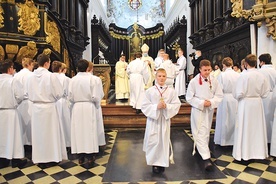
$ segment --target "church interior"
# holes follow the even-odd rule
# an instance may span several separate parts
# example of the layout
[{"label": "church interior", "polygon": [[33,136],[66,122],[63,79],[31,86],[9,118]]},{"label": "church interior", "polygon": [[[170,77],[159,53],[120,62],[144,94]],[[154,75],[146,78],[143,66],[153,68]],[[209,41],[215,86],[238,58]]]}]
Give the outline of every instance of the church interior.
[{"label": "church interior", "polygon": [[64,160],[56,166],[46,168],[42,168],[32,162],[31,147],[25,147],[25,155],[29,162],[25,166],[16,168],[8,167],[0,169],[0,183],[106,183],[110,184],[115,183],[152,184],[156,183],[175,184],[231,183],[240,184],[254,183],[265,184],[276,183],[276,157],[270,156],[263,160],[256,160],[252,162],[238,162],[233,158],[232,153],[233,146],[219,146],[214,143],[214,130],[216,119],[214,114],[210,138],[211,159],[213,167],[212,171],[205,171],[199,154],[192,155],[193,147],[193,138],[190,125],[191,106],[183,100],[178,114],[171,119],[171,141],[173,146],[175,164],[171,164],[162,175],[157,175],[151,172],[151,167],[147,166],[143,149],[143,141],[146,124],[146,117],[141,113],[137,115],[128,102],[115,100],[115,66],[122,53],[126,55],[126,62],[131,62],[144,43],[149,46],[148,56],[156,58],[159,50],[164,49],[174,64],[177,60],[179,47],[183,50],[187,61],[186,78],[188,83],[193,74],[192,55],[197,50],[201,50],[202,56],[210,61],[213,65],[221,63],[224,57],[232,57],[234,64],[241,65],[241,60],[249,54],[259,55],[265,53],[271,53],[273,67],[276,68],[276,0],[253,0],[249,1],[233,0],[72,0],[0,0],[0,60],[9,59],[13,60],[16,71],[22,69],[21,58],[28,57],[35,59],[41,53],[48,54],[52,61],[57,60],[64,62],[68,67],[66,75],[71,78],[77,74],[77,62],[82,58],[94,63],[94,74],[102,79],[104,96],[101,105],[105,131],[106,145],[101,147],[93,166],[87,163],[79,164],[77,156],[68,152],[68,160]]}]

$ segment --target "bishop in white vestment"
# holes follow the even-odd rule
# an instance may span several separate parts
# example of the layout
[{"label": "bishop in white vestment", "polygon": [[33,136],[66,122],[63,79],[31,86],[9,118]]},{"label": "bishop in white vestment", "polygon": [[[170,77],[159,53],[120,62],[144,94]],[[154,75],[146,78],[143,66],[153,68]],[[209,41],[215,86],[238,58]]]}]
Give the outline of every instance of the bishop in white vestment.
[{"label": "bishop in white vestment", "polygon": [[152,57],[148,55],[149,48],[147,44],[143,44],[141,48],[142,53],[142,57],[141,60],[145,62],[147,66],[147,69],[149,74],[149,78],[145,86],[145,89],[147,89],[153,85],[153,83],[155,76],[155,65],[154,61]]}]

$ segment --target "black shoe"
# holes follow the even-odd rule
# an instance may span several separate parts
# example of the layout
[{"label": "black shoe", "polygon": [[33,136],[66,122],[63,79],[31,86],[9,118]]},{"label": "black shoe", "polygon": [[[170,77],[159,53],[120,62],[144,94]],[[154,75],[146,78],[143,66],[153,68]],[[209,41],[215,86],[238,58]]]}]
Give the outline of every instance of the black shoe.
[{"label": "black shoe", "polygon": [[10,162],[10,160],[4,158],[0,158],[0,169],[4,168],[9,166]]},{"label": "black shoe", "polygon": [[160,173],[164,173],[165,169],[165,167],[159,167]]},{"label": "black shoe", "polygon": [[212,169],[212,165],[209,159],[205,160],[203,160],[204,162],[204,167],[206,171],[211,171]]},{"label": "black shoe", "polygon": [[27,159],[22,159],[24,160],[18,159],[12,159],[11,164],[12,162],[12,168],[18,167],[22,167],[26,165],[27,163]]},{"label": "black shoe", "polygon": [[94,163],[96,159],[94,155],[92,158],[88,158],[88,164],[92,166]]},{"label": "black shoe", "polygon": [[78,159],[78,161],[80,165],[84,163],[85,159],[86,158],[82,157]]},{"label": "black shoe", "polygon": [[160,174],[161,172],[159,167],[157,166],[152,166],[152,172],[156,174]]},{"label": "black shoe", "polygon": [[142,111],[140,109],[136,109],[136,114],[140,114]]}]

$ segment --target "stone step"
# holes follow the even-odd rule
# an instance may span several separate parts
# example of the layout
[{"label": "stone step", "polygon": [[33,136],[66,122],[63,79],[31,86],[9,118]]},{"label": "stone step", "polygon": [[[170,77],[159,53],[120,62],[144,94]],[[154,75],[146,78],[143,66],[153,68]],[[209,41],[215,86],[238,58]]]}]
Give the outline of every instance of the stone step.
[{"label": "stone step", "polygon": [[[146,117],[141,113],[137,115],[136,110],[131,107],[128,103],[117,103],[115,104],[102,104],[103,121],[104,121],[105,128],[118,127],[133,127],[131,128],[140,127],[145,127],[146,123]],[[190,115],[191,107],[190,105],[186,103],[182,103],[181,107],[178,114],[174,117],[172,118],[171,125],[174,126],[181,126],[185,127],[190,126]]]}]

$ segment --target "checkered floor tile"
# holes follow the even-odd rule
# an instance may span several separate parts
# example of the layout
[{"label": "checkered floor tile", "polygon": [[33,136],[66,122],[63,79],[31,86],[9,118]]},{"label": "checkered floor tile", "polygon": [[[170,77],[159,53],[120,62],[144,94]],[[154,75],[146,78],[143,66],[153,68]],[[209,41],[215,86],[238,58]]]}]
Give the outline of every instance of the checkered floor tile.
[{"label": "checkered floor tile", "polygon": [[[86,163],[79,165],[75,155],[69,155],[69,161],[64,161],[56,166],[44,169],[34,164],[29,160],[27,164],[22,168],[15,168],[9,167],[0,169],[0,183],[31,183],[91,183],[93,184],[102,183],[102,178],[106,168],[113,145],[115,141],[118,130],[106,130],[107,144],[102,152],[97,157],[95,163],[91,166]],[[276,183],[276,158],[269,157],[267,160],[259,160],[249,163],[242,163],[235,161],[231,155],[232,147],[221,147],[214,145],[212,148],[212,160],[227,177],[226,179],[210,180],[177,181],[171,182],[161,182],[165,184],[182,184],[189,183],[193,184],[210,183],[233,183],[240,184],[253,183],[268,184]],[[185,130],[186,133],[192,138],[190,130]],[[211,143],[214,131],[214,130],[211,130]],[[149,184],[149,182],[138,182],[141,183],[145,183]],[[159,182],[150,182],[153,183],[161,183]]]}]

